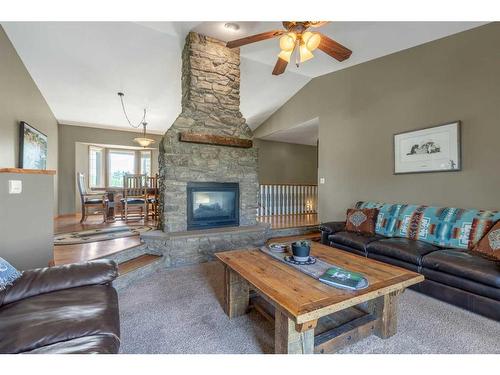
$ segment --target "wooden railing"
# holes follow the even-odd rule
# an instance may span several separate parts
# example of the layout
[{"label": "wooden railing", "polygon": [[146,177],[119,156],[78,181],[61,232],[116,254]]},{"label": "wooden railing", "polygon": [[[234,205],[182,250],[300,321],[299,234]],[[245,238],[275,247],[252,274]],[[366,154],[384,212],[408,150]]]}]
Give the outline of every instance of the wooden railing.
[{"label": "wooden railing", "polygon": [[261,184],[260,187],[258,216],[264,216],[287,215],[296,214],[317,213],[317,185],[274,184]]}]

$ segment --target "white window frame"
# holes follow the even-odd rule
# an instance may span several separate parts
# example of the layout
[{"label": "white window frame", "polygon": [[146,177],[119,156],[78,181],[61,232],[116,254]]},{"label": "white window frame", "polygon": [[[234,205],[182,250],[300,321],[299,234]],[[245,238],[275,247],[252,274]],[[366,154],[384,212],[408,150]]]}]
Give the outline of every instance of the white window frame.
[{"label": "white window frame", "polygon": [[[106,183],[105,176],[105,171],[106,167],[105,160],[105,150],[104,148],[92,145],[89,145],[88,150],[88,179],[87,184],[89,189],[101,189],[105,188]],[[100,176],[101,186],[92,186],[92,178],[91,167],[92,169],[91,152],[93,150],[102,152],[101,153],[101,165]]]}]

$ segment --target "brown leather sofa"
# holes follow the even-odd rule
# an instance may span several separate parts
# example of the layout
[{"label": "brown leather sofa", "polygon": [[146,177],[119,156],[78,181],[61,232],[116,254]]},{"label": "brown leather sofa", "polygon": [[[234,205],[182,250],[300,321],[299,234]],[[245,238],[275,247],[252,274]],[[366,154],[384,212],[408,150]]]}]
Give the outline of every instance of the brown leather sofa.
[{"label": "brown leather sofa", "polygon": [[90,262],[24,271],[23,275],[10,287],[0,292],[0,353],[117,353],[120,345],[120,332],[118,299],[117,294],[111,283],[118,275],[117,264],[109,260],[99,260]]},{"label": "brown leather sofa", "polygon": [[389,238],[379,235],[367,236],[345,231],[345,222],[327,222],[320,225],[322,243],[337,248],[421,273],[425,276],[425,281],[412,287],[413,289],[436,298],[490,318],[500,321],[500,266],[497,262],[488,260],[469,251],[447,248],[442,248],[425,242],[393,237]]}]

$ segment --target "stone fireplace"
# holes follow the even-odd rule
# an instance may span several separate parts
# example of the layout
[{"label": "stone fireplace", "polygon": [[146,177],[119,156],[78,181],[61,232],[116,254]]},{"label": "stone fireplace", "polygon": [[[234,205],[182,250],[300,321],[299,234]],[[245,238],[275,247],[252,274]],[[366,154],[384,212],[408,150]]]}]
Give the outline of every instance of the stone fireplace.
[{"label": "stone fireplace", "polygon": [[187,37],[182,56],[182,112],[165,134],[160,145],[159,168],[160,212],[160,230],[142,236],[149,249],[162,252],[166,257],[167,266],[194,263],[211,259],[214,252],[263,245],[269,226],[256,223],[259,190],[257,170],[257,151],[251,141],[252,133],[240,111],[240,57],[238,49],[233,50],[226,48],[223,42],[192,32]]}]

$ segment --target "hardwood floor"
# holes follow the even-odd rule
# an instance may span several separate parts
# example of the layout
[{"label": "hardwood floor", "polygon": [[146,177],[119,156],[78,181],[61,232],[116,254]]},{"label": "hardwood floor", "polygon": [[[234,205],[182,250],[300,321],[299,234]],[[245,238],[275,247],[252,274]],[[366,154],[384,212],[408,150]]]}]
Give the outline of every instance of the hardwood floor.
[{"label": "hardwood floor", "polygon": [[272,229],[278,229],[293,228],[309,226],[315,225],[319,225],[318,214],[292,214],[290,215],[261,216],[257,218],[258,221],[266,223],[270,223]]},{"label": "hardwood floor", "polygon": [[[71,245],[60,245],[54,246],[54,254],[53,265],[58,265],[85,261],[98,258],[115,253],[140,244],[140,240],[138,236],[134,236],[105,241],[94,242],[90,243]],[[126,222],[119,220],[112,223],[103,223],[101,215],[91,215],[84,224],[80,224],[80,215],[66,215],[58,217],[54,221],[54,230],[56,234],[75,231],[80,231],[90,229],[123,226],[129,224],[144,224],[143,220]],[[155,226],[156,222],[152,220],[148,220],[145,224]]]}]

